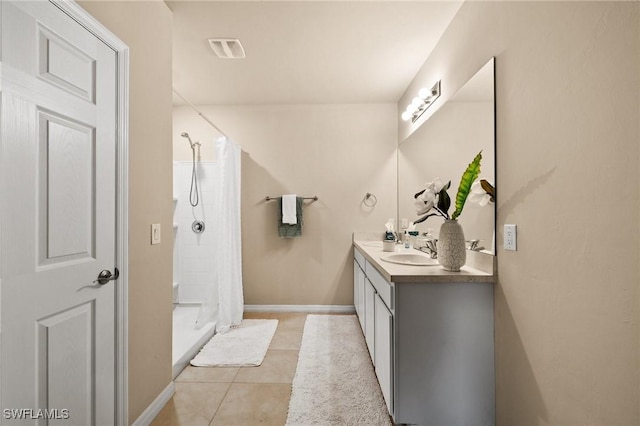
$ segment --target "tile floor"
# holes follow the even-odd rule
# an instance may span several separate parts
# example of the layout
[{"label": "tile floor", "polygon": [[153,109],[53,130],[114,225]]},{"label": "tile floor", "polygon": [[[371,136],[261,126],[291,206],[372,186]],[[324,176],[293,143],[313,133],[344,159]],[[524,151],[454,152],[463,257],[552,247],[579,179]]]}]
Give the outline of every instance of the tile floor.
[{"label": "tile floor", "polygon": [[274,318],[280,320],[262,365],[258,367],[225,368],[221,367],[210,368],[188,366],[176,379],[176,393],[153,421],[151,426],[183,426],[284,425],[286,420],[292,382],[295,374],[304,325],[307,314],[301,313],[246,313],[244,318]]}]

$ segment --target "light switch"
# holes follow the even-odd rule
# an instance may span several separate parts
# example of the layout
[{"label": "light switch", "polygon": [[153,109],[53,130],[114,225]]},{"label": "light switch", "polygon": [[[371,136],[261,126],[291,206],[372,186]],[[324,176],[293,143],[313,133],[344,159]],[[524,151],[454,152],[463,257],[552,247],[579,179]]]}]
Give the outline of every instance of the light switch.
[{"label": "light switch", "polygon": [[152,224],[151,227],[151,245],[160,244],[161,240],[161,225],[159,224]]}]

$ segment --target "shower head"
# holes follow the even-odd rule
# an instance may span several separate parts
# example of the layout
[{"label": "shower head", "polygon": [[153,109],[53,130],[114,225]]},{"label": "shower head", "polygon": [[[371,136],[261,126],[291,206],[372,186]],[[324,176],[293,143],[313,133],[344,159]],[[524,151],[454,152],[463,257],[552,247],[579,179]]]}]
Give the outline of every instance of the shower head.
[{"label": "shower head", "polygon": [[181,137],[187,138],[190,144],[190,146],[193,150],[194,147],[194,144],[191,139],[188,133],[186,132],[182,132],[181,135]]}]

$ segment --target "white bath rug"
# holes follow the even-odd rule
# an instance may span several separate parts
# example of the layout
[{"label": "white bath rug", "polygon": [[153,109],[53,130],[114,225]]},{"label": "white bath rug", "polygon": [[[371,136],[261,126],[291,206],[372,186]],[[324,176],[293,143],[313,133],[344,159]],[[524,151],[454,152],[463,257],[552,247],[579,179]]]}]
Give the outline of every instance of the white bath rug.
[{"label": "white bath rug", "polygon": [[365,425],[374,426],[391,425],[385,403],[370,360],[357,318],[352,315],[309,315],[306,320],[296,373],[293,382],[292,391],[286,424],[291,426],[312,425]]},{"label": "white bath rug", "polygon": [[234,327],[225,333],[217,333],[202,349],[190,363],[194,366],[205,367],[224,366],[228,367],[235,366],[260,366],[263,360],[278,324],[278,320],[250,319],[244,319],[238,327]]}]

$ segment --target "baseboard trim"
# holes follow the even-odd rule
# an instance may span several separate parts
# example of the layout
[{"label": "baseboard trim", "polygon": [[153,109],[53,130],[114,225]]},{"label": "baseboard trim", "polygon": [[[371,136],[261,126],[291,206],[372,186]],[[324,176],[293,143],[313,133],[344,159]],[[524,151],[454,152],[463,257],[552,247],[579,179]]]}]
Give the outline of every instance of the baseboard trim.
[{"label": "baseboard trim", "polygon": [[170,399],[171,399],[175,392],[175,384],[172,380],[169,384],[155,399],[145,410],[133,423],[132,426],[148,426],[155,418]]},{"label": "baseboard trim", "polygon": [[355,313],[355,307],[352,305],[244,305],[245,312],[294,312],[317,313],[337,313],[342,314]]}]

